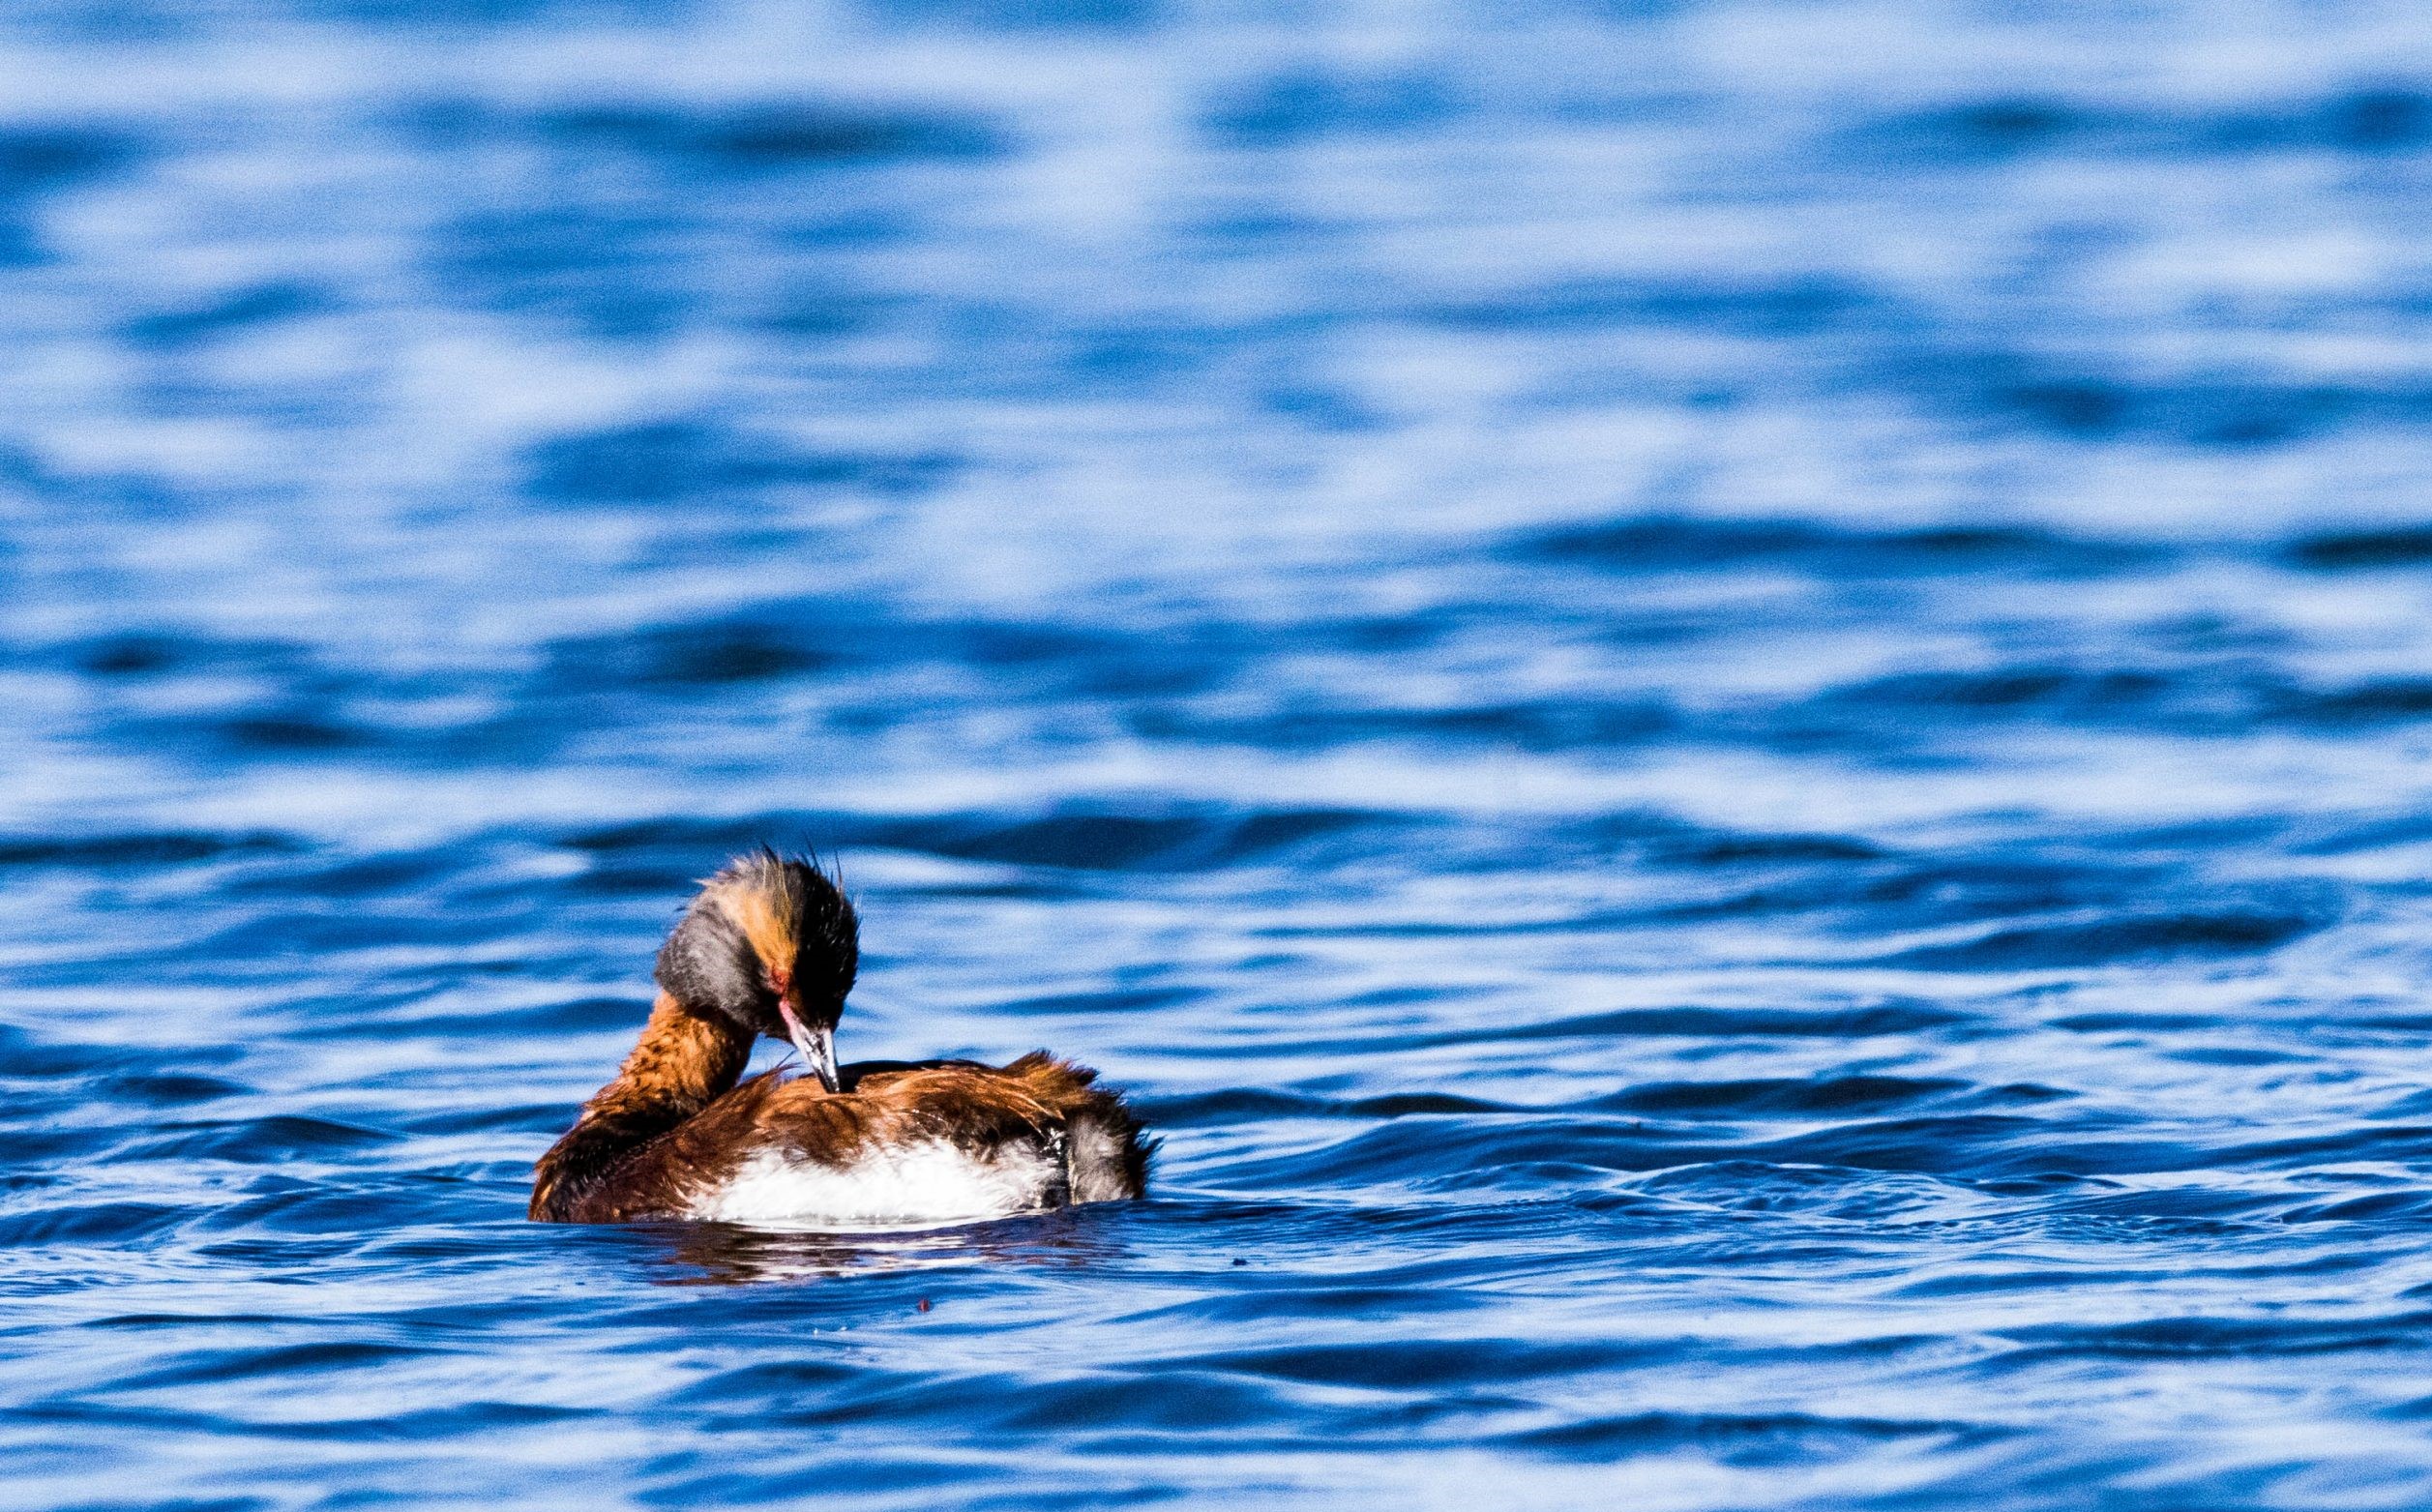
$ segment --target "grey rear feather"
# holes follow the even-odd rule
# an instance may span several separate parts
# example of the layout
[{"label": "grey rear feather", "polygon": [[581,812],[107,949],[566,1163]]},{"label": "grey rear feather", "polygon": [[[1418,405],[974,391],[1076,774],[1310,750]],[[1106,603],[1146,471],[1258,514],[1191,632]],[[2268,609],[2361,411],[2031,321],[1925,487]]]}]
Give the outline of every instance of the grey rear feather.
[{"label": "grey rear feather", "polygon": [[1143,1196],[1147,1151],[1128,1112],[1111,1101],[1078,1110],[1068,1120],[1066,1149],[1070,1201],[1076,1203],[1113,1201]]}]

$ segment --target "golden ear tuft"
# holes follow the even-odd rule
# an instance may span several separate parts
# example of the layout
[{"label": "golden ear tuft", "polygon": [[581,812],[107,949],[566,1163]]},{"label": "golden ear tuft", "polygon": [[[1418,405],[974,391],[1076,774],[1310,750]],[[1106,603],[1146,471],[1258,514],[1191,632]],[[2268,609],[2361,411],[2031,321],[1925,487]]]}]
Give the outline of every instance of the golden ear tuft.
[{"label": "golden ear tuft", "polygon": [[731,861],[705,884],[703,897],[716,904],[737,927],[764,964],[790,970],[799,947],[794,927],[796,908],[791,872],[774,850],[764,847]]}]

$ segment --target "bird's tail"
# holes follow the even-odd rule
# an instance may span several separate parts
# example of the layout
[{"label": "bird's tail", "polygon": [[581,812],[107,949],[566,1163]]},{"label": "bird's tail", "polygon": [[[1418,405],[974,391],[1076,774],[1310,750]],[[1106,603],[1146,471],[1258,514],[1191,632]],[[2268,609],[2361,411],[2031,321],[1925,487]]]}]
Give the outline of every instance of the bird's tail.
[{"label": "bird's tail", "polygon": [[1144,1195],[1148,1162],[1156,1141],[1143,1138],[1139,1126],[1119,1098],[1100,1093],[1068,1119],[1066,1148],[1070,1200],[1078,1203],[1137,1198]]}]

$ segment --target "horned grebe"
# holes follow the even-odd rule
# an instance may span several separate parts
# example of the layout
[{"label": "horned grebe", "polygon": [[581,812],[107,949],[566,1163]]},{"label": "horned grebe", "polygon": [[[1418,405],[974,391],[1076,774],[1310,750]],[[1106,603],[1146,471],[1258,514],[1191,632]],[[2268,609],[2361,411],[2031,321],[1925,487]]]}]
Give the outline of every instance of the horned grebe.
[{"label": "horned grebe", "polygon": [[[529,1217],[555,1222],[617,1222],[649,1219],[882,1223],[971,1219],[1142,1195],[1151,1147],[1119,1094],[1091,1085],[1096,1073],[1038,1051],[999,1068],[963,1060],[835,1064],[832,1035],[857,969],[857,916],[834,881],[811,864],[764,849],[732,861],[705,883],[659,952],[655,974],[661,989],[640,1038],[614,1078],[585,1104],[576,1124],[538,1163]],[[767,1073],[736,1085],[759,1034],[794,1044],[810,1075]]]}]

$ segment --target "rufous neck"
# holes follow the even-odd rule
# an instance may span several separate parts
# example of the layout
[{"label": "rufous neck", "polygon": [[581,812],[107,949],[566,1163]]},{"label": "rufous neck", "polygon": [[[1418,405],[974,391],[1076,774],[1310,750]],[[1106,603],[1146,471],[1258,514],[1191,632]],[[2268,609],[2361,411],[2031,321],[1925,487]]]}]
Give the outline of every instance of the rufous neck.
[{"label": "rufous neck", "polygon": [[662,991],[638,1042],[620,1067],[617,1077],[584,1105],[586,1113],[604,1106],[666,1108],[686,1118],[733,1086],[751,1056],[754,1036],[713,1012],[696,1010]]},{"label": "rufous neck", "polygon": [[696,1011],[663,991],[638,1040],[614,1079],[585,1103],[576,1125],[539,1161],[530,1211],[534,1218],[566,1218],[631,1152],[686,1121],[735,1084],[750,1058],[753,1037],[714,1013]]}]

